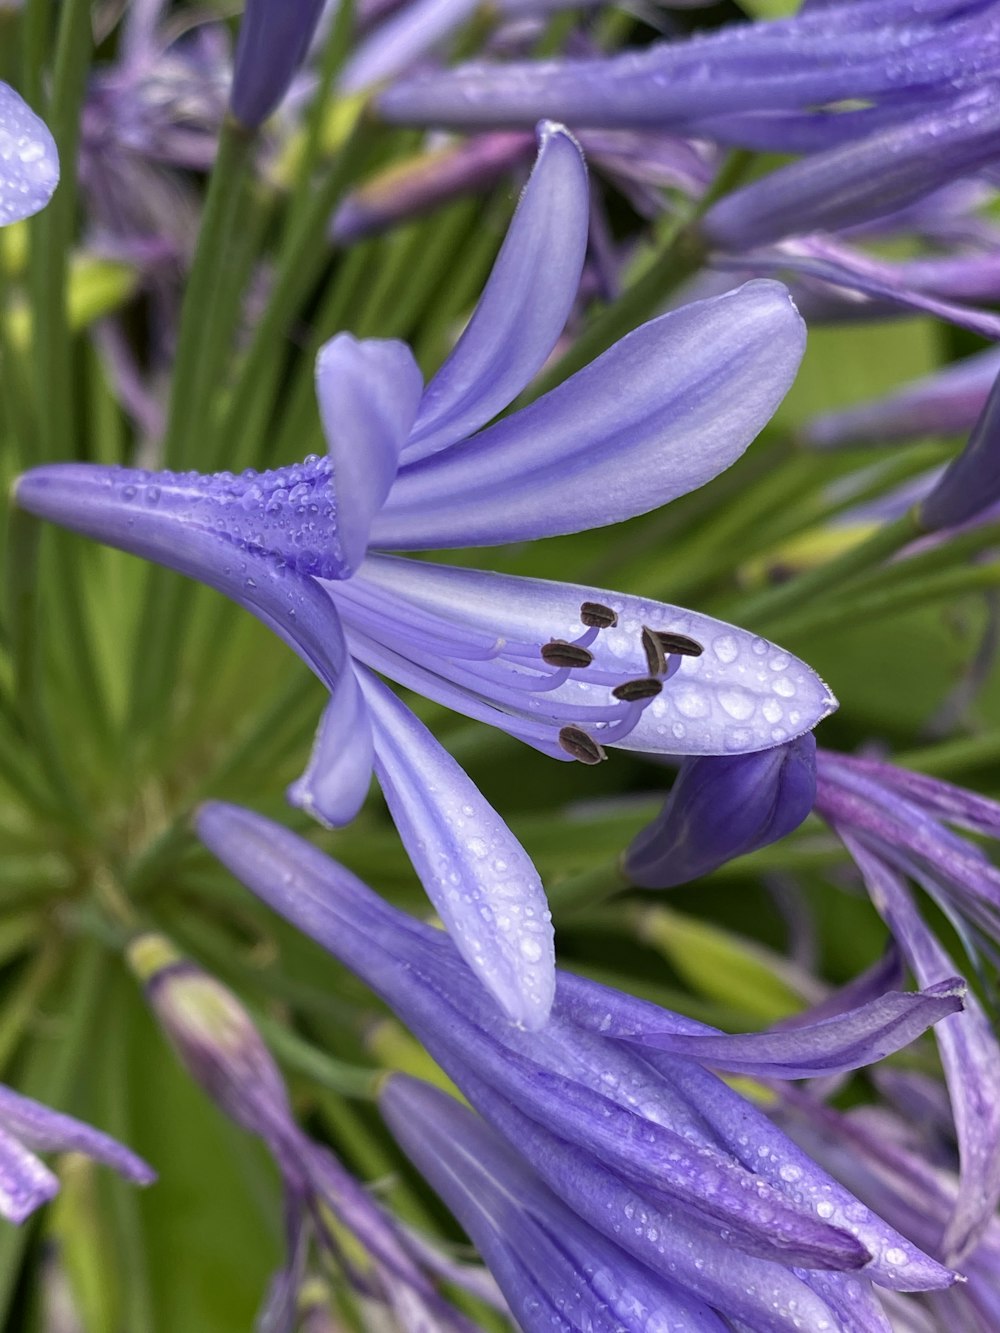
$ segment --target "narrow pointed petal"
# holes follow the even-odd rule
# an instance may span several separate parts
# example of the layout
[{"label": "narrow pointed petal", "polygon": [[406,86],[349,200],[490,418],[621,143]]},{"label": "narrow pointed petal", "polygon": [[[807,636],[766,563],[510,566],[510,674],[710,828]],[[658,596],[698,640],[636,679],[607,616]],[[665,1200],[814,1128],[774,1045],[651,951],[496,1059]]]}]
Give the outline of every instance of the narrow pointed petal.
[{"label": "narrow pointed petal", "polygon": [[446,1094],[402,1075],[393,1075],[382,1087],[379,1107],[398,1141],[462,1224],[495,1273],[520,1326],[531,1333],[551,1333],[555,1314],[591,1331],[646,1333],[654,1317],[679,1333],[723,1333],[724,1322],[696,1298],[668,1284],[587,1225],[564,1205],[487,1125]]},{"label": "narrow pointed petal", "polygon": [[11,1223],[20,1224],[38,1208],[58,1193],[59,1183],[57,1177],[14,1136],[0,1127],[0,1215]]},{"label": "narrow pointed petal", "polygon": [[78,533],[155,562],[214,587],[250,611],[286,642],[333,692],[338,688],[348,654],[335,607],[326,592],[312,578],[299,575],[285,553],[267,551],[244,534],[255,532],[261,521],[237,501],[220,510],[208,506],[211,492],[195,474],[152,473],[102,465],[66,463],[41,466],[23,475],[15,482],[15,499],[21,508]]},{"label": "narrow pointed petal", "polygon": [[[705,648],[700,656],[685,656],[660,693],[648,704],[635,728],[618,743],[624,749],[675,754],[731,754],[766,749],[807,731],[836,708],[836,700],[811,668],[761,637],[692,611],[593,587],[498,575],[487,572],[386,557],[369,557],[360,576],[374,589],[379,587],[440,619],[451,617],[474,631],[540,645],[554,638],[571,640],[581,634],[580,607],[585,600],[605,604],[618,615],[617,627],[603,631],[591,646],[593,669],[620,679],[645,674],[640,638],[643,626],[685,635]],[[608,701],[608,686],[588,685],[586,671],[546,697],[581,705]],[[462,710],[460,691],[452,689],[448,704]],[[426,681],[421,687],[434,698],[433,685]],[[504,726],[503,713],[496,712],[496,725]]]},{"label": "narrow pointed petal", "polygon": [[779,840],[799,826],[812,810],[816,789],[815,739],[811,733],[766,751],[733,757],[699,757],[685,760],[661,814],[635,838],[625,854],[624,871],[633,882],[647,888],[669,888],[700,877],[735,858]]},{"label": "narrow pointed petal", "polygon": [[513,401],[546,361],[562,331],[577,294],[587,246],[589,198],[586,168],[577,142],[563,127],[544,122],[539,128],[539,155],[482,296],[455,348],[428,385],[404,457],[408,465],[468,437]]},{"label": "narrow pointed petal", "polygon": [[345,663],[338,688],[325,709],[318,728],[308,766],[304,774],[288,788],[287,797],[291,804],[305,810],[320,822],[332,827],[341,827],[351,822],[363,804],[370,786],[374,757],[374,746],[368,712],[352,666]]},{"label": "narrow pointed petal", "polygon": [[74,1118],[53,1110],[0,1084],[0,1127],[18,1138],[27,1148],[36,1151],[78,1152],[111,1167],[123,1177],[140,1184],[150,1184],[155,1178],[155,1172],[140,1158],[108,1135]]},{"label": "narrow pointed petal", "polygon": [[642,1047],[651,1046],[700,1061],[717,1068],[753,1077],[788,1079],[819,1077],[863,1067],[903,1048],[938,1021],[961,1010],[967,987],[959,978],[951,978],[918,993],[891,992],[848,1013],[791,1029],[741,1035],[718,1034],[701,1036],[650,1031],[635,1032],[626,1039]]},{"label": "narrow pointed petal", "polygon": [[959,525],[976,517],[1000,499],[1000,377],[993,387],[965,447],[947,468],[932,492],[920,506],[919,515],[922,526],[933,532]]},{"label": "narrow pointed petal", "polygon": [[602,527],[651,510],[704,484],[737,460],[773,414],[795,376],[804,349],[805,327],[783,285],[757,280],[723,296],[691,304],[638,328],[580,372],[533,404],[482,432],[460,450],[446,451],[403,469],[372,529],[373,545],[388,549],[489,545]]},{"label": "narrow pointed petal", "polygon": [[339,81],[340,91],[356,92],[399,75],[423,55],[433,48],[438,41],[465,23],[476,8],[477,0],[414,0],[381,24],[375,33],[362,41],[346,63]]},{"label": "narrow pointed petal", "polygon": [[860,757],[852,756],[850,761],[851,767],[866,774],[944,820],[994,838],[1000,838],[1000,803],[978,793],[938,778],[902,767]]},{"label": "narrow pointed petal", "polygon": [[400,454],[415,419],[423,387],[422,376],[408,346],[395,340],[358,340],[347,334],[338,334],[319,350],[316,365],[316,389],[324,430],[333,467],[333,485],[337,498],[338,535],[348,575],[355,570],[364,558],[372,520],[384,502],[396,476]]},{"label": "narrow pointed petal", "polygon": [[59,162],[55,143],[49,130],[10,86],[0,81],[0,227],[36,214],[48,203],[59,181]]},{"label": "narrow pointed petal", "polygon": [[[975,1244],[994,1215],[1000,1198],[1000,1051],[989,1021],[974,995],[967,996],[965,1012],[948,1019],[937,1027],[936,1035],[952,1103],[961,1160],[959,1195],[944,1241],[946,1251],[957,1263]],[[902,877],[855,836],[840,827],[837,830],[862,873],[874,903],[899,942],[921,984],[929,985],[954,971],[949,957],[920,917]]]},{"label": "narrow pointed petal", "polygon": [[362,682],[374,729],[376,772],[396,826],[429,896],[465,961],[513,1020],[530,1030],[540,1027],[549,1016],[555,985],[553,931],[541,881],[526,853],[471,780],[412,713],[374,677],[365,672]]}]

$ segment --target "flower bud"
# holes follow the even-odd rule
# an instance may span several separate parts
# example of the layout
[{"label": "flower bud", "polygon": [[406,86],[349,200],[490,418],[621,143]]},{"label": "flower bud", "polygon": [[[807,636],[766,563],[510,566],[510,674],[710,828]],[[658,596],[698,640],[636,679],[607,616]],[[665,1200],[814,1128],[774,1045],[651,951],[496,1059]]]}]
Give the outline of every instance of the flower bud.
[{"label": "flower bud", "polygon": [[238,40],[230,102],[231,113],[247,130],[256,130],[282,101],[309,47],[323,7],[322,0],[247,0]]},{"label": "flower bud", "polygon": [[625,855],[625,872],[634,883],[647,888],[671,888],[711,872],[732,859],[772,843],[798,827],[813,807],[816,788],[815,740],[811,732],[787,744],[756,753],[728,757],[704,756],[684,760],[668,800],[659,816],[636,837]]},{"label": "flower bud", "polygon": [[1000,377],[995,382],[965,447],[948,467],[934,489],[919,508],[921,526],[932,532],[962,524],[974,518],[1000,500]]}]

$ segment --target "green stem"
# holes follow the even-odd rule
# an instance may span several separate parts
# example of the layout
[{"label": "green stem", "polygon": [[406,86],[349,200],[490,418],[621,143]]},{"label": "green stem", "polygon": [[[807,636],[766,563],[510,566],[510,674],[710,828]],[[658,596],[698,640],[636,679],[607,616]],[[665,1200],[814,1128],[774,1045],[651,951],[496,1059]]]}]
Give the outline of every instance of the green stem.
[{"label": "green stem", "polygon": [[253,1018],[265,1040],[286,1068],[339,1095],[367,1101],[374,1100],[383,1071],[351,1065],[328,1055],[281,1024],[268,1018],[258,1011],[253,1011]]},{"label": "green stem", "polygon": [[995,763],[1000,759],[1000,728],[994,728],[979,735],[967,737],[919,749],[904,752],[895,757],[894,762],[900,766],[936,775],[950,775],[968,769]]}]

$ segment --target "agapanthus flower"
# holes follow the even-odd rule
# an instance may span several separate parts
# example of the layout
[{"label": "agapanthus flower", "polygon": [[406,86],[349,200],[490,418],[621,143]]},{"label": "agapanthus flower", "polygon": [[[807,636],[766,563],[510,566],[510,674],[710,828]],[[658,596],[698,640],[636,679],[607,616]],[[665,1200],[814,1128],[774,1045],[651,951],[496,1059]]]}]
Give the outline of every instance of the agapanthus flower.
[{"label": "agapanthus flower", "polygon": [[135,1154],[106,1134],[76,1119],[51,1109],[0,1084],[0,1216],[18,1225],[59,1192],[59,1178],[35,1155],[42,1152],[76,1152],[109,1166],[126,1179],[142,1186],[155,1181],[155,1172]]},{"label": "agapanthus flower", "polygon": [[849,1069],[897,1048],[960,1006],[962,985],[951,981],[911,995],[890,993],[852,1010],[789,1030],[734,1037],[580,977],[560,972],[552,1017],[543,1029],[531,1033],[510,1022],[490,1003],[446,935],[401,914],[302,838],[253,813],[213,801],[199,810],[196,826],[203,841],[251,890],[346,964],[391,1006],[484,1118],[574,1214],[696,1305],[759,1330],[884,1328],[870,1283],[901,1291],[947,1287],[955,1276],[878,1218],[802,1153],[760,1111],[711,1073],[708,1066],[764,1077],[802,1078]]},{"label": "agapanthus flower", "polygon": [[[950,919],[971,950],[994,958],[1000,937],[1000,874],[979,846],[960,837],[949,825],[994,837],[1000,834],[1000,805],[955,785],[879,761],[818,751],[817,812],[836,830],[857,864],[874,903],[888,925],[920,983],[927,986],[956,971],[954,963],[920,913],[909,885],[918,884]],[[995,1212],[1000,1196],[1000,1049],[987,1016],[976,997],[970,994],[961,1018],[938,1026],[936,1036],[953,1106],[961,1160],[960,1188],[944,1242],[947,1253],[954,1259],[971,1249]]]},{"label": "agapanthus flower", "polygon": [[[280,1170],[285,1196],[286,1262],[271,1284],[257,1327],[264,1333],[292,1333],[298,1326],[299,1299],[314,1248],[340,1264],[359,1296],[393,1307],[404,1301],[433,1326],[459,1333],[473,1333],[473,1326],[440,1296],[423,1263],[430,1246],[421,1251],[406,1231],[343,1166],[328,1149],[310,1139],[296,1124],[282,1075],[247,1012],[233,993],[195,964],[181,957],[164,936],[148,934],[136,937],[128,948],[131,965],[143,983],[148,1001],[186,1069],[227,1116],[265,1143]],[[364,1266],[344,1255],[331,1220],[348,1231],[368,1256]],[[483,1284],[470,1276],[470,1284],[483,1291]]]},{"label": "agapanthus flower", "polygon": [[0,227],[34,215],[49,202],[59,180],[59,165],[56,146],[48,129],[10,85],[0,82]]},{"label": "agapanthus flower", "polygon": [[307,53],[323,9],[323,0],[248,0],[241,22],[235,58],[230,103],[232,114],[246,129],[255,130],[274,111],[288,91],[292,81]]},{"label": "agapanthus flower", "polygon": [[36,467],[16,483],[17,503],[31,512],[209,583],[257,615],[300,655],[331,692],[307,773],[290,791],[292,800],[333,825],[351,820],[365,798],[373,768],[429,894],[471,965],[513,1014],[532,1027],[543,1021],[551,1003],[553,952],[541,883],[522,850],[464,773],[372,670],[560,758],[596,764],[610,747],[685,754],[736,753],[764,749],[811,729],[836,703],[812,670],[763,639],[689,610],[591,587],[525,579],[401,558],[391,552],[520,541],[616,523],[700,486],[737,459],[771,415],[795,374],[805,339],[801,322],[781,285],[764,282],[676,311],[635,330],[588,367],[527,408],[482,430],[521,391],[549,355],[574,300],[587,240],[587,179],[579,150],[567,132],[544,127],[539,159],[482,298],[455,349],[426,388],[409,347],[400,342],[334,337],[318,354],[317,389],[329,454],[262,474],[200,476],[81,464]]}]

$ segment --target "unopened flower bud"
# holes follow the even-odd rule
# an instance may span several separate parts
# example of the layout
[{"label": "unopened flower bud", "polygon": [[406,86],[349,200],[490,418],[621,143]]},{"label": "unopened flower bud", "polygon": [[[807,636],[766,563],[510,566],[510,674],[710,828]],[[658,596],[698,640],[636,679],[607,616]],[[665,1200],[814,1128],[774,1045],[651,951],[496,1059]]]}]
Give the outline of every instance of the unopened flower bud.
[{"label": "unopened flower bud", "polygon": [[730,757],[705,756],[687,759],[682,765],[670,795],[660,815],[636,837],[625,855],[625,872],[634,883],[647,888],[670,888],[705,875],[732,859],[768,845],[794,830],[812,810],[816,792],[815,741],[811,732],[791,742],[765,751]]},{"label": "unopened flower bud", "polygon": [[948,467],[932,492],[924,501],[919,510],[921,524],[926,530],[934,532],[967,522],[1000,500],[1000,377],[993,386],[965,447]]},{"label": "unopened flower bud", "polygon": [[247,0],[238,40],[230,102],[231,113],[246,129],[255,130],[274,111],[284,97],[311,43],[323,6],[322,0]]}]

